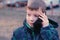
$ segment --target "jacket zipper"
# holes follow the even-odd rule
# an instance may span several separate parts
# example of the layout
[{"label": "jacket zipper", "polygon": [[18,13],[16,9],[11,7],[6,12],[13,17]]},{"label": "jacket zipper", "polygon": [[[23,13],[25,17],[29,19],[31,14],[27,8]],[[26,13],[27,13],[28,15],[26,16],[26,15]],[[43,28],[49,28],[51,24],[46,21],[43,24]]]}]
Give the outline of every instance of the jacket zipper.
[{"label": "jacket zipper", "polygon": [[32,32],[33,40],[35,40],[35,37],[34,32]]}]

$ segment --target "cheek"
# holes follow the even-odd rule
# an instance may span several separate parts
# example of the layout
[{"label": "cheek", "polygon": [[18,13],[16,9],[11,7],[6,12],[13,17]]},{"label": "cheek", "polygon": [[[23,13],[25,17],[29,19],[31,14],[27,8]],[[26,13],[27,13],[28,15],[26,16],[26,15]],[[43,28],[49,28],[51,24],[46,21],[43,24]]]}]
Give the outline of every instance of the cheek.
[{"label": "cheek", "polygon": [[[39,17],[34,17],[33,20],[33,22],[36,22],[38,18]],[[26,14],[26,19],[28,23],[30,20],[30,19]]]},{"label": "cheek", "polygon": [[29,19],[27,15],[26,14],[26,19],[28,22]]},{"label": "cheek", "polygon": [[34,22],[36,22],[38,18],[36,18],[38,17],[34,18]]}]

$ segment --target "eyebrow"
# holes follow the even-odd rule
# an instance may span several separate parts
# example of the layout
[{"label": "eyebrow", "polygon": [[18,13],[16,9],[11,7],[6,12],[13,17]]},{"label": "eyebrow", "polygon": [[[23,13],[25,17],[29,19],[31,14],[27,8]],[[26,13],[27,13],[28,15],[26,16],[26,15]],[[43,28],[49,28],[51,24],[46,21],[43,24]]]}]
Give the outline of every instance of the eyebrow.
[{"label": "eyebrow", "polygon": [[38,10],[40,8],[36,7],[38,8],[32,7],[27,7],[28,9],[33,10]]}]

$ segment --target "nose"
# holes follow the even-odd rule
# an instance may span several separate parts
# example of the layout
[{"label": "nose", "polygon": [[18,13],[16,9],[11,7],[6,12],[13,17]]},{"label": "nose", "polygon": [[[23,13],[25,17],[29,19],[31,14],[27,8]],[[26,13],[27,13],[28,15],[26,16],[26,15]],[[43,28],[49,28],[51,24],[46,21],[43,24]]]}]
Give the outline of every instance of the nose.
[{"label": "nose", "polygon": [[34,17],[32,15],[30,18],[30,21],[34,22],[32,21],[34,21]]}]

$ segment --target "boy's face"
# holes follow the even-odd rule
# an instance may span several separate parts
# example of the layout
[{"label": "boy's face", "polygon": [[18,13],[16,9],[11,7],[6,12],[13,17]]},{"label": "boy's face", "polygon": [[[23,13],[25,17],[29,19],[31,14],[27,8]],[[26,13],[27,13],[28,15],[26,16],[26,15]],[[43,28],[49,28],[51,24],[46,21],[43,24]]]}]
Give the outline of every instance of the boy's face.
[{"label": "boy's face", "polygon": [[32,27],[33,27],[33,23],[35,23],[35,22],[38,18],[39,17],[38,12],[38,10],[33,10],[27,9],[27,13],[26,18],[28,24]]}]

